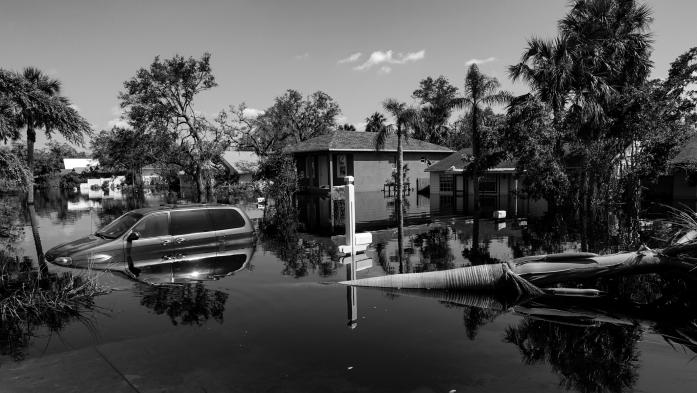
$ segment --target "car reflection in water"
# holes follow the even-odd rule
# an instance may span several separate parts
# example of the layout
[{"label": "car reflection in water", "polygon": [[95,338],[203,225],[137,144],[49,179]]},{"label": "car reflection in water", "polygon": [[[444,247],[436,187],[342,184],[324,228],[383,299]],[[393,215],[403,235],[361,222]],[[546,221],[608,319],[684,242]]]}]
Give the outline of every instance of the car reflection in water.
[{"label": "car reflection in water", "polygon": [[211,257],[198,258],[194,256],[188,259],[176,260],[163,260],[159,263],[150,263],[143,266],[140,261],[129,256],[129,267],[123,271],[128,278],[148,284],[167,284],[188,283],[209,280],[217,280],[248,268],[255,250],[255,241],[251,239],[247,244],[243,244],[237,249],[225,251],[224,254]]}]

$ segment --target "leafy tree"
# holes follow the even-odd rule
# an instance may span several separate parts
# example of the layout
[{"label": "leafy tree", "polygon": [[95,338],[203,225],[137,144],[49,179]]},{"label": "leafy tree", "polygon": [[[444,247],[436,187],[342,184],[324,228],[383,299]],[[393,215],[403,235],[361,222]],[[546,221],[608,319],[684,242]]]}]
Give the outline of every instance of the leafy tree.
[{"label": "leafy tree", "polygon": [[173,141],[166,160],[178,163],[187,174],[192,175],[195,180],[199,202],[206,202],[212,187],[210,183],[213,161],[232,144],[230,130],[222,125],[223,119],[218,122],[212,122],[195,109],[194,102],[197,95],[217,86],[210,64],[210,54],[206,53],[200,59],[186,58],[179,55],[163,60],[157,56],[149,67],[138,70],[135,76],[124,83],[124,90],[118,95],[132,128],[143,134],[150,133],[158,143],[164,144]]},{"label": "leafy tree", "polygon": [[[648,28],[651,18],[650,9],[634,0],[575,0],[566,16],[559,23],[559,35],[554,41],[530,39],[519,64],[509,67],[511,78],[527,81],[532,89],[532,96],[547,107],[547,111],[539,111],[539,105],[523,97],[515,103],[523,108],[511,108],[515,116],[537,114],[551,119],[551,128],[545,126],[544,139],[554,147],[551,152],[537,152],[544,155],[542,167],[563,165],[569,153],[580,159],[580,177],[570,182],[574,189],[570,194],[579,196],[583,222],[587,222],[592,208],[604,204],[609,207],[616,197],[618,183],[615,179],[615,164],[627,154],[627,150],[641,139],[634,121],[642,112],[641,98],[652,64],[650,60],[651,38]],[[544,176],[540,179],[543,184],[550,177]],[[576,175],[567,170],[567,177]],[[546,121],[534,120],[539,125]],[[637,184],[630,186],[639,189]]]},{"label": "leafy tree", "polygon": [[31,175],[25,164],[11,151],[5,148],[0,148],[0,188],[4,190],[15,189],[27,189],[30,183]]},{"label": "leafy tree", "polygon": [[457,87],[453,86],[443,75],[435,79],[428,77],[422,80],[418,89],[413,92],[412,96],[418,100],[422,106],[421,111],[421,121],[415,131],[414,138],[441,145],[447,142],[449,130],[447,124],[453,111],[460,103]]},{"label": "leafy tree", "polygon": [[45,180],[49,177],[61,171],[64,167],[64,158],[86,158],[87,154],[83,151],[79,151],[69,144],[55,141],[49,141],[46,149],[36,149],[34,174],[41,180]]},{"label": "leafy tree", "polygon": [[287,90],[285,94],[275,99],[274,105],[267,109],[263,114],[256,116],[245,115],[246,104],[242,104],[237,107],[231,107],[226,118],[228,127],[234,132],[236,145],[241,149],[252,149],[260,156],[266,156],[281,152],[283,148],[289,144],[296,143],[327,133],[337,128],[336,118],[341,112],[338,104],[327,94],[321,91],[316,92],[307,97],[294,90]]},{"label": "leafy tree", "polygon": [[[501,142],[502,144],[500,129],[505,121],[505,115],[495,113],[491,108],[487,107],[480,114],[480,123],[479,130],[481,146],[484,150],[489,151],[499,149]],[[472,147],[472,112],[465,112],[451,125],[452,131],[449,135],[449,139],[446,145],[456,150],[468,147]]]},{"label": "leafy tree", "polygon": [[386,127],[385,123],[387,119],[379,112],[375,112],[365,119],[366,123],[365,132],[380,132]]},{"label": "leafy tree", "polygon": [[[71,105],[68,99],[60,95],[61,82],[47,76],[35,68],[29,67],[24,69],[23,74],[0,70],[0,119],[0,130],[3,140],[20,138],[20,130],[26,129],[27,147],[27,166],[31,174],[34,170],[34,148],[37,130],[43,129],[45,133],[49,138],[56,132],[72,143],[82,143],[83,136],[91,134],[91,128],[89,124]],[[33,180],[28,185],[28,202],[33,205]]]},{"label": "leafy tree", "polygon": [[510,97],[510,93],[503,91],[499,91],[500,84],[496,79],[481,73],[477,65],[473,63],[468,70],[463,91],[464,95],[459,105],[467,108],[471,120],[472,142],[473,161],[470,166],[473,180],[474,206],[475,213],[480,210],[479,195],[479,183],[481,172],[489,165],[482,149],[481,134],[482,113],[488,108],[496,104],[503,104],[509,101]]},{"label": "leafy tree", "polygon": [[100,165],[116,170],[129,172],[134,180],[134,184],[139,184],[144,166],[156,164],[167,164],[171,147],[175,141],[166,139],[170,134],[158,134],[140,132],[133,128],[114,127],[110,130],[103,130],[92,139],[91,144],[94,158],[99,159]]},{"label": "leafy tree", "polygon": [[346,123],[342,125],[338,125],[337,130],[342,131],[356,131],[356,127],[355,126],[351,124]]},{"label": "leafy tree", "polygon": [[551,108],[535,95],[528,94],[515,98],[510,104],[502,138],[504,148],[517,159],[517,169],[519,173],[525,173],[523,180],[523,187],[531,198],[544,197],[549,203],[551,209],[556,208],[556,203],[567,191],[570,185],[570,180],[562,157],[557,154],[556,148],[558,140],[558,135],[551,112]]}]

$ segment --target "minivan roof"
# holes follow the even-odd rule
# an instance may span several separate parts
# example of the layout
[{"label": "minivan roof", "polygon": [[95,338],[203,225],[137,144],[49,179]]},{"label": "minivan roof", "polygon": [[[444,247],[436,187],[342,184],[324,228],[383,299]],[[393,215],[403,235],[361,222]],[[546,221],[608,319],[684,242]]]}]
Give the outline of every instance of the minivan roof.
[{"label": "minivan roof", "polygon": [[225,207],[235,208],[234,206],[225,204],[165,204],[155,207],[146,207],[133,210],[131,212],[137,213],[143,215],[156,211],[164,211],[179,210],[195,208]]}]

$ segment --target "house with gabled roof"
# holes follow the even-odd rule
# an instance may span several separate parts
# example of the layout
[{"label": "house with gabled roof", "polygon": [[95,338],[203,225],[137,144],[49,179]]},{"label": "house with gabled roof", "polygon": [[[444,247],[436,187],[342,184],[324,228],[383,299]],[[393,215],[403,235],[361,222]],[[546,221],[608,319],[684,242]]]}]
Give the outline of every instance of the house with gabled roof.
[{"label": "house with gabled roof", "polygon": [[[287,147],[284,151],[293,154],[297,164],[298,176],[301,188],[308,191],[329,189],[333,186],[344,185],[344,176],[354,176],[357,192],[366,192],[381,191],[394,182],[394,175],[396,171],[397,149],[397,135],[389,135],[382,150],[376,151],[374,145],[375,133],[348,131],[334,131]],[[403,155],[406,168],[406,181],[411,189],[419,190],[429,186],[429,174],[425,171],[427,167],[445,158],[454,152],[450,148],[411,138],[403,142]]]},{"label": "house with gabled roof", "polygon": [[237,176],[238,182],[243,183],[248,183],[252,181],[254,174],[259,170],[259,158],[253,151],[247,151],[227,150],[221,156],[221,162],[222,162],[229,174]]},{"label": "house with gabled roof", "polygon": [[[473,199],[474,195],[472,175],[468,165],[473,161],[472,148],[463,148],[424,170],[430,175],[430,198],[431,210],[441,211],[450,210],[466,214],[473,214]],[[500,162],[484,171],[479,183],[480,199],[480,205],[483,212],[487,213],[497,210],[505,210],[512,215],[541,215],[547,208],[546,200],[531,201],[522,193],[520,179],[523,174],[517,173],[517,161],[508,159]]]}]

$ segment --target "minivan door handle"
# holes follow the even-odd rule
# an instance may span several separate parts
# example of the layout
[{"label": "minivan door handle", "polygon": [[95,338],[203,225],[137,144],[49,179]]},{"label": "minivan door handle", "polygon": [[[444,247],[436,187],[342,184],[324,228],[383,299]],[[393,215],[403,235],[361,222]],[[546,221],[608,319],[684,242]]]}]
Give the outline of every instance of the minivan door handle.
[{"label": "minivan door handle", "polygon": [[184,242],[185,240],[185,238],[178,238],[174,241],[178,244],[180,244]]}]

